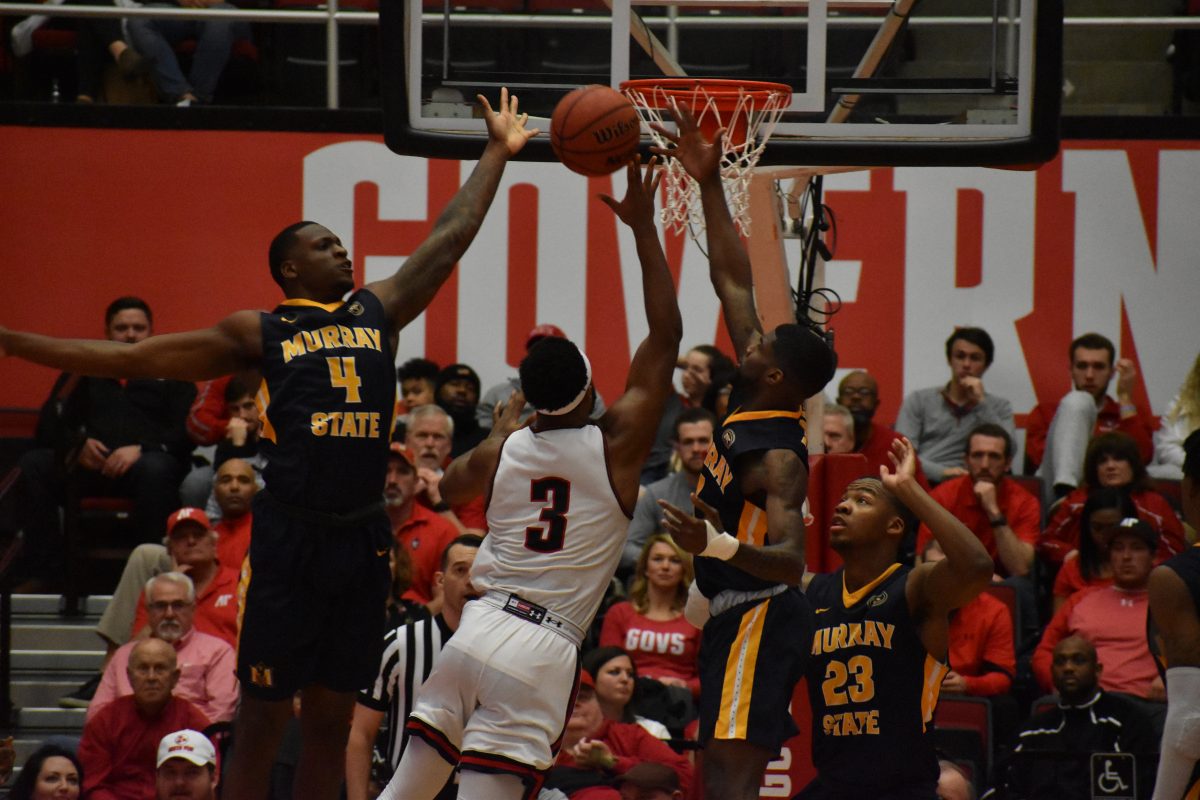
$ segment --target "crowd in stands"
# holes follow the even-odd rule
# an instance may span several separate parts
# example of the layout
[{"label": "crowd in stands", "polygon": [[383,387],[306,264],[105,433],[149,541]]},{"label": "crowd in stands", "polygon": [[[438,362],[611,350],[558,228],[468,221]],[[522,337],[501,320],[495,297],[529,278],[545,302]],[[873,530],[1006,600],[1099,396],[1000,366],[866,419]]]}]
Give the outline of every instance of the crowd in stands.
[{"label": "crowd in stands", "polygon": [[[876,475],[897,436],[913,441],[933,497],[976,534],[993,559],[995,588],[954,612],[943,695],[987,698],[994,710],[997,765],[991,777],[948,760],[942,767],[946,786],[974,785],[1006,797],[1085,797],[1090,752],[1122,752],[1138,756],[1138,797],[1151,786],[1166,693],[1146,632],[1149,572],[1195,539],[1161,489],[1182,476],[1184,440],[1200,426],[1200,356],[1161,421],[1135,399],[1136,371],[1102,335],[1086,334],[1070,344],[1071,391],[1056,403],[1040,403],[1027,417],[1024,468],[1019,471],[1012,405],[985,388],[984,377],[997,355],[986,330],[958,327],[945,344],[949,380],[904,397],[894,429],[875,417],[884,388],[865,370],[846,373],[809,431],[821,430],[826,457],[860,453]],[[239,591],[263,460],[258,441],[272,434],[248,376],[231,376],[199,386],[168,381],[121,381],[62,375],[42,411],[37,443],[20,461],[25,546],[20,569],[25,591],[63,590],[59,508],[71,484],[91,493],[132,498],[131,554],[97,630],[108,650],[103,672],[62,702],[87,708],[87,724],[76,748],[52,743],[29,758],[10,797],[212,797],[219,780],[218,751],[201,732],[232,720],[240,692],[234,673]],[[693,573],[691,559],[662,529],[660,499],[687,508],[729,401],[734,362],[710,345],[680,355],[681,389],[663,416],[613,586],[588,638],[581,686],[545,796],[577,798],[686,797],[695,780],[688,739],[695,726],[701,632],[683,617]],[[473,367],[414,358],[399,366],[397,420],[381,494],[394,532],[389,627],[377,678],[358,695],[346,756],[348,800],[368,800],[387,779],[408,739],[402,722],[474,592],[468,573],[486,530],[483,498],[452,507],[438,493],[443,468],[486,436],[498,407],[519,387],[510,379],[483,392]],[[104,318],[109,339],[133,343],[153,333],[152,310],[137,297],[114,300]],[[908,551],[925,562],[945,557],[924,526],[911,531]],[[530,331],[528,344],[565,333],[545,323]],[[163,788],[192,781],[194,795]]]}]

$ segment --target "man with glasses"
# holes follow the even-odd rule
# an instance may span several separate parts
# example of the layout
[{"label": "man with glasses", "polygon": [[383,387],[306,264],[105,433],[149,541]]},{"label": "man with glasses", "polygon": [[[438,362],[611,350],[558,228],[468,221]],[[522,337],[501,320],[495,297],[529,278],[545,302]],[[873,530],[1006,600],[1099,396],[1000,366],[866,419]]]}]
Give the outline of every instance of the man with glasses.
[{"label": "man with glasses", "polygon": [[[233,718],[238,696],[238,683],[234,674],[236,659],[233,648],[224,640],[193,629],[197,603],[192,579],[180,572],[172,571],[155,576],[147,582],[145,593],[150,638],[160,639],[171,645],[176,653],[181,672],[175,694],[194,703],[211,722],[225,721]],[[127,674],[131,654],[142,638],[125,644],[117,650],[105,669],[94,698],[88,708],[89,720],[111,702],[134,691]]]},{"label": "man with glasses", "polygon": [[[875,378],[864,370],[854,370],[846,375],[838,385],[837,403],[849,410],[853,419],[854,445],[852,452],[862,454],[867,460],[867,469],[864,474],[877,475],[881,466],[892,466],[887,454],[892,451],[893,443],[902,437],[891,428],[873,420],[879,402],[878,387]],[[923,471],[917,471],[916,480],[927,492],[930,488]]]}]

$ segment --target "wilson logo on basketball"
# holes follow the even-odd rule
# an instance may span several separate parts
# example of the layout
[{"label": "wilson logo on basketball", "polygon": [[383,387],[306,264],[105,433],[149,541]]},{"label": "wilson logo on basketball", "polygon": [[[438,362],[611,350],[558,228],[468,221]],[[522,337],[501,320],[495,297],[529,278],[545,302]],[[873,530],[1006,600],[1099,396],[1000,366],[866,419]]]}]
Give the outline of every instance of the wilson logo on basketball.
[{"label": "wilson logo on basketball", "polygon": [[606,144],[613,140],[622,136],[627,133],[630,129],[639,127],[639,123],[635,120],[619,120],[614,124],[597,130],[591,131],[596,144]]}]

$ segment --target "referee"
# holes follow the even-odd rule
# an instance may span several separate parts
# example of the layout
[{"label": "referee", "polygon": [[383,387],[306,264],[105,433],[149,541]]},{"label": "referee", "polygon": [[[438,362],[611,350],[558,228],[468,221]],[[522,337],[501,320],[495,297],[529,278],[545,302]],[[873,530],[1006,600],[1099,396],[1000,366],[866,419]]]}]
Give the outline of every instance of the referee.
[{"label": "referee", "polygon": [[[346,800],[368,800],[374,743],[385,717],[387,722],[387,758],[389,775],[397,766],[408,740],[405,723],[411,710],[415,695],[431,671],[445,643],[457,628],[465,602],[476,595],[470,581],[470,570],[482,540],[478,535],[464,534],[454,539],[441,554],[441,571],[434,574],[434,585],[442,587],[444,601],[440,613],[433,617],[413,621],[386,633],[379,672],[370,688],[360,693],[355,707],[346,754]],[[439,797],[453,798],[457,795],[453,776]]]}]

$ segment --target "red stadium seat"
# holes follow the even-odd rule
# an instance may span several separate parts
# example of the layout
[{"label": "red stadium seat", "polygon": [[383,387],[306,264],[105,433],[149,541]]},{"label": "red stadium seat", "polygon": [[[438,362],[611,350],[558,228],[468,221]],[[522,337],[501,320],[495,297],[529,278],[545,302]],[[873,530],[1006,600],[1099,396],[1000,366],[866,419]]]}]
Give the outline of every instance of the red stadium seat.
[{"label": "red stadium seat", "polygon": [[975,763],[979,769],[975,771],[986,777],[991,775],[993,752],[992,713],[990,701],[983,697],[951,696],[944,695],[939,698],[934,714],[935,742],[953,761],[966,760]]}]

